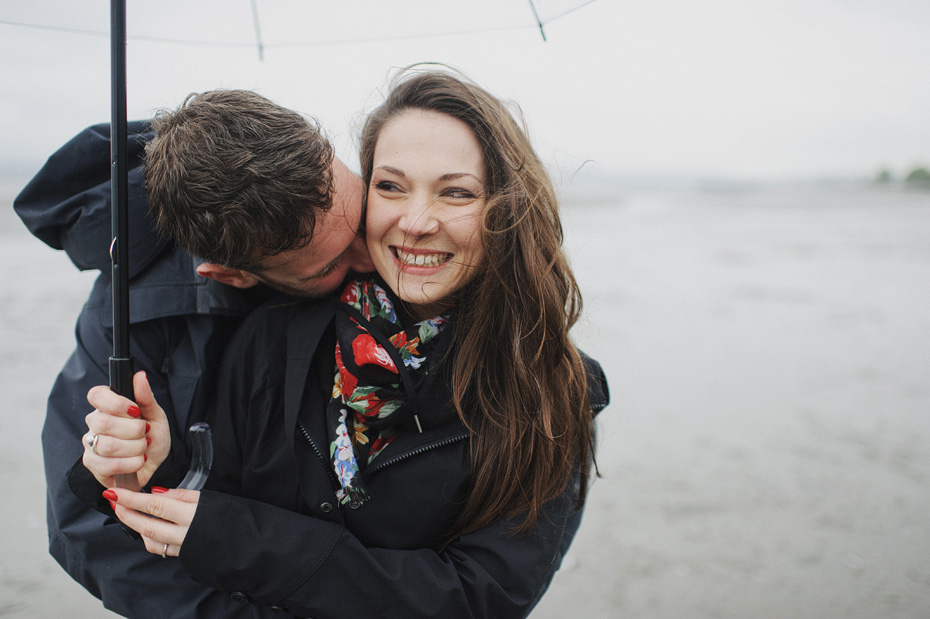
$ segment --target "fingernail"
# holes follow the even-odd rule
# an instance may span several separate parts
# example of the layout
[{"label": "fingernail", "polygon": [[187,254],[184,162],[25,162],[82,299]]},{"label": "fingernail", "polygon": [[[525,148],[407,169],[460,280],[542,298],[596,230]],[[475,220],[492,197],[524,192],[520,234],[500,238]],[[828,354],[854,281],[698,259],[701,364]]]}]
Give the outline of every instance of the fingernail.
[{"label": "fingernail", "polygon": [[132,404],[127,410],[127,414],[132,417],[137,418],[141,416],[141,411],[139,407]]},{"label": "fingernail", "polygon": [[147,454],[143,454],[144,461],[147,461]]},{"label": "fingernail", "polygon": [[110,489],[106,489],[106,490],[102,492],[102,496],[109,501],[114,502],[118,502],[118,495],[114,490]]},{"label": "fingernail", "polygon": [[109,501],[109,503],[111,507],[111,510],[112,508],[114,512],[117,504],[113,501]]},{"label": "fingernail", "polygon": [[150,431],[151,427],[150,423],[146,422],[145,427],[145,432],[146,434]]},{"label": "fingernail", "polygon": [[157,494],[161,494],[165,493],[169,490],[163,487],[152,486],[151,488],[151,492]]},{"label": "fingernail", "polygon": [[152,440],[151,439],[150,437],[146,437],[147,445],[151,445]]}]

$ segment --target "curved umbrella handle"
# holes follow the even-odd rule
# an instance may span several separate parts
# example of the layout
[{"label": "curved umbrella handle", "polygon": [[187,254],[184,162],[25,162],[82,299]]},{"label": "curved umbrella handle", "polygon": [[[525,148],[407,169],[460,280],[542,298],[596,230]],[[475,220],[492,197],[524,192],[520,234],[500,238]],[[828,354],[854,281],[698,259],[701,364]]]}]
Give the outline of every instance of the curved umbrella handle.
[{"label": "curved umbrella handle", "polygon": [[187,474],[178,486],[179,489],[198,490],[202,489],[211,471],[213,458],[212,435],[210,427],[207,423],[200,422],[190,426],[189,433],[193,447],[193,454],[191,463]]}]

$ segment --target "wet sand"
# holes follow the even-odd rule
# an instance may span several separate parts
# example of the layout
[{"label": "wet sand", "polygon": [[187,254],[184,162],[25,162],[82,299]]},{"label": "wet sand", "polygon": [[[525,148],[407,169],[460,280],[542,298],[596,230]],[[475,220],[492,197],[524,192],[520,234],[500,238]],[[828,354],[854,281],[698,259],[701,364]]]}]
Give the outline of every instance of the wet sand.
[{"label": "wet sand", "polygon": [[[925,618],[930,608],[930,276],[930,194],[897,189],[808,187],[722,192],[631,192],[565,208],[566,243],[585,295],[586,315],[576,334],[583,348],[603,363],[611,383],[613,403],[601,416],[599,462],[601,477],[593,487],[584,523],[569,556],[533,617],[734,618]],[[0,192],[0,385],[6,397],[0,416],[0,482],[6,493],[0,505],[0,617],[114,617],[63,573],[46,552],[44,483],[39,439],[48,389],[73,345],[73,322],[95,275],[78,273],[65,256],[29,236],[10,207],[14,190]]]}]

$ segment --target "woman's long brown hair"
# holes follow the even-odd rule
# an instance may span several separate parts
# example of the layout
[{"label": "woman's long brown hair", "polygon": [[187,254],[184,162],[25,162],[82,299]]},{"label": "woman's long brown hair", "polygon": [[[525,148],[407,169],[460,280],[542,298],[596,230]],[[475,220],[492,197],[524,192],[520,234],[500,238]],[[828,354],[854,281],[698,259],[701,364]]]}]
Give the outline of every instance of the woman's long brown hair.
[{"label": "woman's long brown hair", "polygon": [[584,502],[593,450],[593,417],[588,400],[584,365],[568,334],[581,313],[582,297],[561,246],[563,235],[554,188],[525,131],[502,102],[476,85],[442,71],[412,71],[408,68],[393,85],[385,102],[370,114],[362,130],[360,150],[362,172],[366,187],[370,184],[376,143],[382,127],[403,110],[416,109],[437,112],[459,119],[471,128],[483,149],[486,198],[482,235],[486,259],[470,282],[459,292],[453,338],[452,403],[471,432],[472,485],[470,495],[446,542],[505,517],[516,518],[515,532],[530,532],[544,504],[568,490],[569,483],[581,477],[576,497],[579,509]]}]

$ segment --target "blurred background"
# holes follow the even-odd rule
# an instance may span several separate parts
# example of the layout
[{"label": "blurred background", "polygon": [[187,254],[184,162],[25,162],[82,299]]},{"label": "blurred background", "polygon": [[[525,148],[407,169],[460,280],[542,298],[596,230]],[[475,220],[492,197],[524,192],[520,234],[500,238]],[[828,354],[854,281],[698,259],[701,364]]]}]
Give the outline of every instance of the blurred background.
[{"label": "blurred background", "polygon": [[[519,107],[563,197],[566,245],[587,302],[576,339],[607,371],[614,403],[601,415],[599,467],[582,530],[535,618],[588,617],[924,617],[930,605],[930,456],[926,447],[930,438],[930,171],[930,4],[919,0],[608,1],[514,0],[331,3],[233,0],[192,2],[132,0],[128,8],[128,107],[131,120],[180,103],[187,94],[222,87],[255,89],[277,102],[318,118],[329,131],[343,160],[355,163],[355,130],[398,68],[420,61],[446,62]],[[43,481],[39,437],[48,389],[73,345],[73,323],[96,273],[78,273],[67,259],[30,236],[11,209],[12,199],[52,152],[87,125],[109,121],[109,7],[106,1],[0,1],[0,387],[6,397],[0,413],[0,482],[8,494],[0,504],[0,617],[107,617],[99,602],[73,583],[46,553]]]}]

